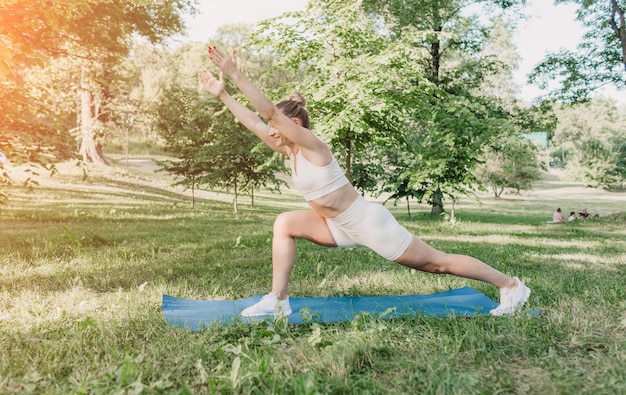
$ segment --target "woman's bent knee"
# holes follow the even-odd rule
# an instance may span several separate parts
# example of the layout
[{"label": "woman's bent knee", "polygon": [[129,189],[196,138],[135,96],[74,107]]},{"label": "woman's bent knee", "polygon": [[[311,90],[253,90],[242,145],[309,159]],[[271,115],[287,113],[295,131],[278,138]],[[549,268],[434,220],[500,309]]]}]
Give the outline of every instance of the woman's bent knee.
[{"label": "woman's bent knee", "polygon": [[288,226],[289,221],[290,212],[284,212],[282,213],[281,213],[275,218],[274,223],[274,228],[282,228]]},{"label": "woman's bent knee", "polygon": [[283,212],[277,216],[274,222],[273,229],[274,236],[279,235],[290,235],[290,229],[293,229],[295,224],[292,212]]},{"label": "woman's bent knee", "polygon": [[278,215],[275,220],[273,230],[274,234],[274,238],[298,238],[305,239],[320,245],[331,247],[335,247],[336,245],[324,218],[320,216],[311,210],[302,210],[298,211],[285,212]]}]

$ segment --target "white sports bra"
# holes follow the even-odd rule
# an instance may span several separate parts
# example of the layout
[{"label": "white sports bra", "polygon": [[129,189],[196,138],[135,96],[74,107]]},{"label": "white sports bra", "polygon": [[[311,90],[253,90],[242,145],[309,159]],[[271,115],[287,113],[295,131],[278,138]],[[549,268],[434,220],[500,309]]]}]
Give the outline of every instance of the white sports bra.
[{"label": "white sports bra", "polygon": [[301,154],[301,149],[296,155],[296,165],[294,166],[293,154],[291,157],[291,170],[293,183],[296,188],[303,196],[306,201],[311,201],[322,197],[332,192],[349,183],[349,181],[334,156],[330,164],[322,167],[314,165],[307,161]]}]

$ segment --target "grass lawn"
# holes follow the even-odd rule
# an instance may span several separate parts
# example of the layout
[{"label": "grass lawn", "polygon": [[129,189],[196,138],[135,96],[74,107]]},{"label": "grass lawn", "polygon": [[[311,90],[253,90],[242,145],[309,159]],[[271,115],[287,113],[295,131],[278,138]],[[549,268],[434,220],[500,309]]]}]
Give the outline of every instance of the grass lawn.
[{"label": "grass lawn", "polygon": [[[18,185],[29,174],[12,169],[16,184],[6,189],[11,198],[0,210],[0,393],[69,394],[503,394],[626,394],[626,194],[593,190],[561,181],[551,173],[529,194],[494,199],[483,194],[479,202],[464,197],[456,206],[456,225],[428,216],[429,207],[413,203],[410,218],[405,206],[388,204],[401,223],[432,245],[444,251],[472,255],[506,273],[520,277],[533,291],[527,308],[543,310],[543,316],[448,318],[411,317],[389,320],[361,316],[349,323],[286,325],[284,320],[210,327],[198,332],[167,327],[160,311],[161,294],[200,299],[234,299],[268,292],[271,279],[271,231],[274,217],[284,210],[307,207],[292,189],[280,195],[257,193],[253,208],[248,197],[241,197],[239,215],[233,215],[232,195],[198,191],[195,208],[190,207],[190,192],[170,187],[171,179],[134,160],[127,166],[122,160],[109,169],[91,169],[85,181],[80,170],[66,163],[54,177],[39,176],[40,185],[31,191]],[[291,296],[390,295],[437,292],[468,285],[497,300],[496,288],[472,280],[421,273],[388,262],[363,247],[349,250],[325,249],[301,240],[290,288]],[[566,214],[586,207],[601,218],[562,224],[547,224],[557,206]]]}]

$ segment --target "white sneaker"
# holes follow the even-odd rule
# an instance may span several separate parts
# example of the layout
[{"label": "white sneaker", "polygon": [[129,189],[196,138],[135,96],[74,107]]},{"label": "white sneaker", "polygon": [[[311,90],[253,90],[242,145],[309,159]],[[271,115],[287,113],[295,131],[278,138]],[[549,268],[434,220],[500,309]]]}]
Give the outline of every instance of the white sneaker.
[{"label": "white sneaker", "polygon": [[516,277],[514,277],[517,283],[517,287],[513,288],[502,288],[500,291],[500,302],[499,306],[491,310],[489,314],[496,316],[500,316],[514,313],[525,304],[529,297],[531,292],[532,291]]},{"label": "white sneaker", "polygon": [[262,297],[262,298],[258,303],[243,310],[240,314],[244,317],[251,317],[271,315],[277,315],[277,313],[281,313],[286,316],[292,313],[288,297],[283,300],[278,300],[277,294],[270,293]]}]

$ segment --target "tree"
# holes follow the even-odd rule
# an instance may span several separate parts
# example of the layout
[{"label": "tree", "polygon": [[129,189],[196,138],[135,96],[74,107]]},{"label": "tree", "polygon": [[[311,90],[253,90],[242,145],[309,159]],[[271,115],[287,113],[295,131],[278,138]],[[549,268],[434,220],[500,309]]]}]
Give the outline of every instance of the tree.
[{"label": "tree", "polygon": [[181,178],[175,185],[182,185],[192,190],[192,208],[195,204],[195,190],[198,183],[198,178],[204,174],[204,163],[205,157],[201,153],[201,147],[205,143],[203,137],[211,124],[212,113],[205,110],[206,103],[200,97],[196,88],[192,91],[175,85],[164,92],[155,110],[157,115],[155,124],[168,149],[176,155],[177,160],[160,162],[162,169]]},{"label": "tree", "polygon": [[[63,57],[75,60],[73,90],[80,98],[79,115],[83,158],[88,161],[105,162],[98,148],[98,132],[111,115],[111,111],[107,107],[112,95],[120,93],[110,91],[109,81],[115,78],[114,68],[129,52],[136,38],[140,35],[152,43],[159,43],[172,34],[184,30],[181,13],[194,11],[194,0],[123,1],[119,0],[75,0],[59,2],[48,2],[43,7],[40,1],[30,0],[25,1],[7,0],[0,3],[0,70],[4,75],[1,96],[9,100],[8,106],[19,106],[20,101],[29,101],[29,96],[8,96],[8,91],[26,94],[26,90],[12,87],[20,85],[23,77],[32,71],[27,67],[46,66],[48,60]],[[28,152],[49,146],[48,141],[58,141],[57,136],[64,132],[50,127],[32,129],[27,125],[31,122],[27,117],[11,124],[15,127],[5,131],[18,141],[26,133],[34,144],[23,150],[14,149],[15,154],[25,159],[32,155]],[[53,114],[44,111],[37,114],[39,118],[46,117],[53,118]],[[2,113],[2,121],[9,119]]]},{"label": "tree", "polygon": [[614,136],[611,142],[611,146],[616,157],[615,160],[615,166],[612,171],[614,176],[617,180],[621,180],[622,188],[626,182],[626,137],[622,135],[623,136]]},{"label": "tree", "polygon": [[261,187],[278,191],[280,186],[286,184],[275,175],[283,169],[282,164],[272,152],[241,124],[237,123],[227,111],[221,110],[215,101],[199,95],[197,89],[192,91],[174,86],[171,91],[167,92],[159,109],[161,115],[159,124],[162,135],[171,151],[176,153],[177,160],[162,162],[163,169],[182,178],[175,184],[188,186],[194,191],[198,186],[225,190],[234,193],[234,212],[238,214],[238,201],[240,193],[251,192]]},{"label": "tree", "polygon": [[[379,196],[385,194],[389,197],[384,202],[393,201],[394,205],[402,199],[406,200],[407,210],[407,215],[411,218],[410,203],[411,198],[421,202],[427,192],[427,183],[419,185],[411,181],[413,172],[411,165],[413,162],[413,152],[409,150],[400,150],[393,147],[388,147],[380,154],[383,158],[382,173],[380,177],[380,181]],[[410,142],[406,142],[407,146],[411,146]],[[407,138],[411,138],[410,134]]]},{"label": "tree", "polygon": [[[112,95],[111,100],[107,106],[110,110],[112,123],[107,124],[106,143],[128,144],[132,141],[136,142],[156,144],[160,143],[155,124],[158,117],[157,107],[165,90],[171,85],[171,73],[168,69],[168,63],[163,60],[172,57],[169,49],[146,44],[134,46],[132,52],[116,69],[117,78],[112,85],[111,91],[116,93]],[[197,50],[203,52],[202,46],[198,46]],[[195,65],[197,69],[200,65]]]},{"label": "tree", "polygon": [[[494,76],[500,77],[517,64],[507,64],[499,60],[485,49],[491,38],[488,28],[481,26],[476,16],[465,16],[464,9],[471,4],[486,3],[505,10],[523,3],[523,1],[473,1],[442,0],[391,1],[367,0],[367,9],[382,17],[393,40],[407,42],[425,55],[419,58],[429,80],[443,93],[435,94],[427,104],[429,112],[425,117],[413,117],[418,120],[413,128],[419,137],[406,139],[415,143],[410,149],[418,159],[408,165],[412,172],[410,185],[405,190],[409,195],[422,196],[432,204],[431,214],[443,213],[443,196],[448,195],[454,202],[457,195],[472,191],[475,180],[472,171],[478,163],[482,148],[494,135],[513,128],[502,126],[512,121],[511,110],[513,106],[511,100],[504,101],[501,96],[489,96],[490,92],[483,89],[491,76],[491,85],[496,88]],[[501,37],[505,31],[501,23],[496,31]],[[405,185],[401,178],[395,185]],[[500,86],[499,93],[505,92]]]},{"label": "tree", "polygon": [[591,94],[606,85],[611,85],[620,90],[626,88],[626,21],[625,17],[626,5],[625,0],[555,0],[553,4],[578,4],[577,19],[586,29],[582,41],[575,51],[565,50],[550,54],[529,74],[529,81],[544,89],[548,88],[550,81],[560,81],[560,88],[554,89],[547,98],[567,102],[575,102],[588,99]]},{"label": "tree", "polygon": [[596,98],[591,101],[570,106],[561,105],[555,106],[555,112],[558,119],[558,124],[551,139],[552,145],[555,149],[568,154],[564,159],[565,174],[572,180],[585,182],[588,186],[606,188],[620,188],[624,181],[624,130],[626,126],[626,113],[623,107],[621,111],[616,105],[614,100],[608,99]]},{"label": "tree", "polygon": [[483,79],[475,94],[499,99],[501,105],[509,111],[514,112],[520,111],[519,101],[517,98],[521,88],[518,84],[514,83],[514,71],[518,69],[521,58],[517,51],[513,41],[513,32],[515,28],[515,21],[510,16],[502,15],[498,15],[491,23],[488,27],[489,33],[480,52],[480,56],[492,61],[483,65],[488,68],[482,73]]},{"label": "tree", "polygon": [[489,147],[483,155],[483,164],[477,167],[476,174],[477,178],[485,185],[489,187],[498,199],[507,188],[518,194],[521,190],[528,190],[532,189],[532,183],[540,179],[541,171],[541,166],[537,156],[537,146],[530,141],[514,136],[507,139],[498,141]]},{"label": "tree", "polygon": [[588,187],[603,188],[609,189],[622,187],[623,179],[623,171],[617,168],[617,163],[619,159],[623,162],[623,158],[618,158],[618,155],[623,155],[622,148],[624,138],[617,147],[620,151],[615,152],[612,145],[593,137],[588,137],[583,140],[576,143],[576,149],[570,157],[566,170],[569,176],[575,180],[584,182]]},{"label": "tree", "polygon": [[[418,91],[427,91],[430,84],[419,69],[419,53],[403,42],[393,43],[379,31],[374,20],[368,17],[358,2],[346,0],[340,1],[312,0],[303,12],[292,13],[262,23],[256,37],[255,44],[272,50],[276,57],[275,67],[290,71],[300,77],[277,93],[284,95],[290,90],[297,90],[306,97],[309,111],[315,115],[313,129],[327,140],[343,164],[347,176],[353,180],[352,165],[359,162],[359,156],[373,144],[389,144],[400,137],[402,127],[415,112],[428,110],[415,103],[423,103],[426,97]],[[290,22],[292,17],[299,19],[297,25]],[[361,162],[358,169],[367,164]]]},{"label": "tree", "polygon": [[[498,114],[493,110],[498,108],[494,100],[464,97],[463,95],[451,95],[444,100],[436,100],[430,107],[435,109],[430,118],[421,122],[421,128],[417,129],[409,147],[412,154],[409,164],[411,187],[418,190],[423,189],[425,192],[422,199],[427,201],[436,210],[431,210],[431,214],[441,214],[443,210],[441,197],[448,196],[454,204],[460,195],[471,194],[480,184],[473,171],[480,161],[480,155],[491,140],[503,135],[503,131],[510,129],[510,123],[505,114]],[[455,216],[451,213],[450,220],[454,222]]]}]

